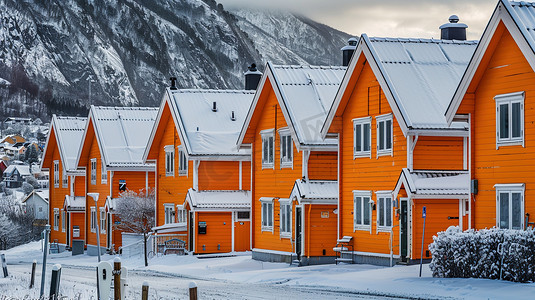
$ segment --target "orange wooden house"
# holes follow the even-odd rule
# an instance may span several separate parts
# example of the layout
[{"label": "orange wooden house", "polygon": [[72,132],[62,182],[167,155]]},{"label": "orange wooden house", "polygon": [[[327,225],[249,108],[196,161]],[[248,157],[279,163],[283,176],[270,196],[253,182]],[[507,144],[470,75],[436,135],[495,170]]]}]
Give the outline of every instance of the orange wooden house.
[{"label": "orange wooden house", "polygon": [[238,144],[240,148],[252,148],[252,229],[253,259],[268,261],[283,261],[290,262],[296,259],[303,265],[334,262],[333,247],[336,243],[337,219],[336,215],[337,193],[337,141],[335,137],[321,138],[319,131],[338,88],[346,67],[288,66],[279,66],[268,63],[239,137]]},{"label": "orange wooden house", "polygon": [[250,250],[250,203],[251,153],[248,149],[238,150],[235,143],[254,95],[254,91],[216,90],[181,90],[171,87],[166,90],[145,154],[145,161],[156,161],[156,223],[155,232],[163,233],[187,234],[186,243],[189,250],[196,254]]},{"label": "orange wooden house", "polygon": [[116,229],[113,225],[120,221],[113,213],[115,200],[123,190],[132,190],[137,192],[143,189],[154,188],[155,176],[155,165],[150,163],[144,163],[142,157],[158,112],[158,108],[134,107],[109,107],[91,106],[86,126],[77,157],[77,167],[86,169],[86,186],[87,193],[99,193],[98,201],[96,205],[92,197],[86,195],[86,223],[85,238],[89,255],[96,255],[97,251],[96,233],[97,221],[99,226],[101,251],[105,249],[117,251],[122,243],[121,231]]},{"label": "orange wooden house", "polygon": [[[338,238],[351,237],[349,251],[341,253],[344,258],[352,261],[387,265],[396,260],[410,261],[421,257],[422,229],[423,222],[422,213],[424,205],[427,209],[424,249],[432,240],[432,236],[452,225],[464,225],[469,227],[467,202],[469,198],[468,182],[468,124],[466,119],[456,120],[449,126],[443,114],[476,46],[476,42],[463,41],[414,39],[373,38],[363,35],[360,39],[321,132],[326,137],[331,133],[337,133],[340,139],[339,156],[339,225]],[[424,250],[423,258],[430,258],[429,252]]]},{"label": "orange wooden house", "polygon": [[476,229],[492,227],[522,229],[534,226],[535,202],[529,197],[535,197],[535,179],[531,168],[535,158],[535,132],[531,126],[535,120],[535,71],[535,39],[532,32],[535,24],[535,3],[525,2],[512,2],[500,0],[483,34],[482,38],[445,114],[450,123],[457,118],[469,116],[471,123],[471,164],[472,196],[474,200],[474,225]]},{"label": "orange wooden house", "polygon": [[72,240],[84,239],[85,229],[85,170],[76,167],[76,160],[79,147],[84,131],[87,118],[73,117],[65,117],[53,115],[52,118],[41,165],[42,169],[50,170],[49,181],[49,224],[51,225],[50,242],[57,242],[61,249],[72,247]]}]

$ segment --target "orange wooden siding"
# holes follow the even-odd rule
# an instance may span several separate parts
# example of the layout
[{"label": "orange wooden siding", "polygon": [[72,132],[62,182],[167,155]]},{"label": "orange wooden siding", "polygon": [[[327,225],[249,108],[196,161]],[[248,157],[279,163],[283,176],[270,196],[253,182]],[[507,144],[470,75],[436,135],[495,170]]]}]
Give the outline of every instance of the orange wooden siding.
[{"label": "orange wooden siding", "polygon": [[310,180],[337,180],[337,162],[338,164],[337,156],[337,152],[311,152],[309,159],[308,173]]},{"label": "orange wooden siding", "polygon": [[[179,204],[183,204],[187,193],[187,190],[193,186],[193,164],[188,162],[188,176],[179,176],[178,171],[179,160],[177,147],[181,144],[172,118],[168,117],[166,123],[166,124],[161,125],[165,127],[161,136],[158,147],[156,151],[157,155],[157,188],[156,192],[157,204],[157,222],[158,226],[164,225],[165,221],[165,215],[164,204],[173,204],[175,208]],[[167,145],[173,145],[175,152],[174,163],[175,161],[175,169],[174,176],[170,176],[166,175],[165,164],[165,154],[164,147]]]},{"label": "orange wooden siding", "polygon": [[141,191],[146,189],[146,187],[150,188],[154,188],[154,172],[134,171],[114,171],[113,174],[112,190],[113,194],[113,198],[118,198],[121,192],[119,189],[119,182],[123,179],[126,183],[126,189],[138,193]]},{"label": "orange wooden siding", "polygon": [[463,137],[438,137],[420,136],[417,141],[413,156],[413,168],[416,170],[463,170]]},{"label": "orange wooden siding", "polygon": [[[74,213],[70,213],[70,226],[69,231],[70,229],[71,245],[72,247],[72,240],[84,240],[86,227],[85,226],[85,213],[81,212],[75,212],[77,213],[72,212]],[[73,230],[74,226],[79,226],[80,231],[80,235],[79,237],[75,237],[74,238],[72,229]]]},{"label": "orange wooden siding", "polygon": [[[63,168],[64,168],[56,142],[55,136],[52,141],[53,135],[50,140],[53,144],[52,163],[49,167],[50,172],[49,173],[49,222],[51,226],[50,237],[50,242],[56,241],[61,244],[66,244],[66,232],[62,232],[62,222],[64,222],[61,211],[63,208],[65,196],[70,194],[69,185],[64,189],[62,181],[63,172]],[[54,186],[54,167],[53,163],[55,160],[59,160],[59,186],[57,187]],[[57,230],[55,230],[54,225],[54,208],[58,208],[60,213],[60,219]]]},{"label": "orange wooden siding", "polygon": [[86,194],[86,190],[85,192],[86,187],[85,186],[86,182],[85,179],[85,175],[80,175],[82,176],[75,176],[74,191],[74,195],[77,196],[85,196]]},{"label": "orange wooden siding", "polygon": [[448,200],[442,199],[429,199],[424,200],[420,199],[418,200],[413,200],[412,212],[412,242],[411,259],[419,259],[421,256],[421,251],[423,227],[422,209],[424,205],[426,208],[426,219],[423,252],[423,258],[431,258],[431,254],[427,255],[428,245],[433,242],[433,236],[439,232],[444,231],[451,226],[459,226],[459,219],[452,219],[458,217],[459,217],[459,200],[457,199]]},{"label": "orange wooden siding", "polygon": [[[495,184],[519,183],[525,183],[525,212],[535,216],[535,177],[533,170],[535,163],[535,131],[532,126],[535,122],[535,74],[511,35],[500,22],[481,63],[457,112],[458,113],[472,113],[472,177],[478,180],[478,187],[479,191],[475,198],[473,209],[475,228],[479,229],[496,226],[496,195]],[[503,146],[496,150],[496,103],[493,97],[497,95],[525,91],[524,108],[525,146]]]},{"label": "orange wooden siding", "polygon": [[[199,190],[239,190],[239,173],[240,163],[237,161],[201,161],[199,165]],[[250,184],[250,162],[242,162],[242,190],[249,190]]]},{"label": "orange wooden siding", "polygon": [[196,249],[195,253],[222,253],[231,251],[232,244],[232,219],[231,212],[196,212],[196,224],[197,227],[199,222],[206,222],[207,230],[206,234],[198,234],[197,228],[196,230],[197,234],[195,239]]},{"label": "orange wooden siding", "polygon": [[336,205],[305,205],[304,211],[305,215],[305,256],[334,256],[335,254],[333,248],[337,241],[336,235],[337,233],[337,215],[332,212],[336,209]]},{"label": "orange wooden siding", "polygon": [[[393,155],[381,156],[377,157],[376,147],[377,143],[376,116],[391,113],[392,111],[383,92],[380,88],[371,68],[366,64],[363,68],[361,74],[352,73],[352,77],[357,75],[358,79],[353,86],[349,86],[345,93],[350,95],[342,117],[341,169],[342,183],[340,184],[341,198],[340,216],[341,220],[341,236],[354,236],[354,251],[386,254],[390,252],[389,243],[390,234],[386,232],[376,232],[377,224],[377,210],[372,210],[371,230],[354,230],[353,219],[354,209],[353,190],[359,190],[372,191],[372,199],[377,203],[376,191],[390,191],[394,189],[402,168],[407,167],[406,141],[394,115],[393,118]],[[371,127],[371,157],[353,158],[353,119],[372,116]],[[399,225],[394,230],[394,245],[399,244]],[[392,225],[398,225],[398,220],[394,217]],[[400,249],[394,249],[394,254],[398,254]]]}]

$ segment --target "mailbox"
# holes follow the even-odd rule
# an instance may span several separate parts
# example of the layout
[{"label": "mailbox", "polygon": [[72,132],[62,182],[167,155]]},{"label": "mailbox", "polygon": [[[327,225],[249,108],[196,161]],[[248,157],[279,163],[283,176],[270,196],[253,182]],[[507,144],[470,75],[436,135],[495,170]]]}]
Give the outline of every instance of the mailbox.
[{"label": "mailbox", "polygon": [[207,229],[207,225],[206,222],[199,222],[198,225],[198,234],[206,234]]},{"label": "mailbox", "polygon": [[80,237],[80,231],[79,226],[73,226],[73,238],[77,238]]}]

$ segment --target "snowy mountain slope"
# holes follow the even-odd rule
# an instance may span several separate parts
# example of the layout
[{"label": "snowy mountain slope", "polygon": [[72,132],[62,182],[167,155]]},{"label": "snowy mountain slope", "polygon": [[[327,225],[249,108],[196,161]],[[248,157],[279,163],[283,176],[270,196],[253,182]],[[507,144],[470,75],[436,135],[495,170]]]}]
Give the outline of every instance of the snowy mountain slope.
[{"label": "snowy mountain slope", "polygon": [[[262,66],[268,60],[278,64],[340,64],[340,49],[346,42],[348,35],[304,18],[285,13],[250,11],[229,12],[212,0],[0,0],[0,78],[11,82],[9,93],[0,91],[0,98],[8,97],[0,106],[0,115],[37,113],[5,107],[24,100],[24,107],[31,107],[29,99],[48,108],[48,113],[83,110],[89,103],[105,105],[157,105],[170,76],[176,76],[180,88],[243,88],[243,73],[252,61]],[[21,77],[37,86],[31,89],[19,82]]]}]

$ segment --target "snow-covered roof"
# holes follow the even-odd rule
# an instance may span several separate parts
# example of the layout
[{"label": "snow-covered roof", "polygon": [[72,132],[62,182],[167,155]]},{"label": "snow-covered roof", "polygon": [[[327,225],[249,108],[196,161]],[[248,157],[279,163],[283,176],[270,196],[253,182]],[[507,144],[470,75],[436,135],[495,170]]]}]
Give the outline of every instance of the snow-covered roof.
[{"label": "snow-covered roof", "polygon": [[16,169],[21,176],[29,176],[31,175],[29,166],[27,165],[9,165],[4,172],[4,174],[12,174]]},{"label": "snow-covered roof", "polygon": [[166,233],[182,231],[187,231],[187,223],[170,223],[155,227],[154,226],[151,230],[158,233]]},{"label": "snow-covered roof", "polygon": [[525,37],[528,43],[535,53],[535,31],[534,33],[535,25],[535,2],[517,1],[510,1],[502,0],[508,10],[513,18],[515,22]]},{"label": "snow-covered roof", "polygon": [[227,190],[223,191],[196,191],[190,188],[186,196],[186,200],[189,204],[192,210],[206,209],[209,210],[213,209],[220,210],[249,210],[251,207],[251,195],[250,191],[231,191]]},{"label": "snow-covered roof", "polygon": [[295,183],[291,192],[290,199],[297,199],[299,203],[320,204],[337,204],[338,196],[338,181],[303,181],[302,179],[298,179]]},{"label": "snow-covered roof", "polygon": [[[69,117],[53,115],[51,126],[54,130],[56,136],[56,140],[59,150],[63,165],[64,165],[66,170],[72,171],[77,170],[76,163],[78,152],[82,139],[86,125],[87,119],[86,117]],[[48,148],[48,141],[47,146]]]},{"label": "snow-covered roof", "polygon": [[[373,53],[394,97],[397,106],[407,127],[416,129],[443,128],[449,128],[444,115],[452,96],[472,56],[477,45],[477,41],[457,41],[426,39],[387,38],[369,38],[372,53]],[[363,39],[367,39],[367,35],[363,35]]]},{"label": "snow-covered roof", "polygon": [[143,154],[158,112],[158,108],[146,107],[113,107],[91,106],[90,117],[94,124],[95,132],[103,158],[107,166],[118,167],[154,166],[154,164],[143,164]]},{"label": "snow-covered roof", "polygon": [[64,208],[68,211],[85,211],[86,203],[86,198],[83,196],[74,196],[66,195],[65,197],[64,204]]},{"label": "snow-covered roof", "polygon": [[49,195],[48,190],[40,191],[35,190],[33,191],[25,197],[24,198],[21,202],[24,203],[34,195],[35,195],[42,199],[44,201],[42,202],[48,203],[49,199]]},{"label": "snow-covered roof", "polygon": [[[209,90],[189,89],[177,90],[167,89],[174,119],[178,122],[177,126],[189,155],[239,155],[250,156],[250,150],[237,150],[236,142],[254,96],[254,91],[242,90]],[[214,102],[216,106],[215,112],[213,108]]]},{"label": "snow-covered roof", "polygon": [[423,196],[468,196],[470,192],[470,176],[468,172],[462,171],[431,171],[427,170],[423,171],[409,171],[406,167],[402,171],[398,180],[394,194],[397,194],[403,183],[408,194]]},{"label": "snow-covered roof", "polygon": [[334,99],[347,67],[339,66],[306,66],[284,65],[274,65],[268,63],[268,70],[272,72],[274,81],[273,85],[277,87],[280,94],[281,109],[287,118],[287,123],[295,135],[294,137],[300,145],[323,145],[336,146],[338,140],[329,138],[324,140],[320,134],[320,130]]}]

